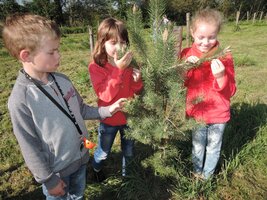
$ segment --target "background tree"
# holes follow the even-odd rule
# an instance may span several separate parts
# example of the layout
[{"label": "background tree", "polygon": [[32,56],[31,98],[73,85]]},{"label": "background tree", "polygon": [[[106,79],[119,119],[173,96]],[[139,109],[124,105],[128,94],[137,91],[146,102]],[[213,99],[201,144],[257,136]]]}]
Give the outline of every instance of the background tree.
[{"label": "background tree", "polygon": [[[140,8],[144,27],[151,27],[148,4],[152,1],[148,0],[53,0],[55,1],[47,0],[40,0],[24,1],[24,5],[20,5],[14,0],[0,0],[0,20],[4,20],[7,15],[17,12],[30,12],[48,17],[48,18],[53,19],[60,25],[75,26],[88,25],[97,26],[101,20],[109,16],[115,17],[120,19],[127,20],[127,16],[126,12],[131,5],[136,4]],[[267,4],[266,0],[256,0],[254,1],[240,0],[187,0],[168,0],[166,2],[165,13],[169,19],[178,25],[185,25],[186,21],[185,17],[187,12],[193,13],[198,9],[208,7],[219,9],[229,20],[235,20],[236,11],[241,11],[240,19],[245,19],[247,10],[251,13],[259,12],[263,11],[265,14],[267,10]]]},{"label": "background tree", "polygon": [[14,0],[1,0],[0,3],[0,20],[4,20],[5,19],[7,15],[14,13],[25,12],[26,9],[22,6],[21,6]]},{"label": "background tree", "polygon": [[219,1],[219,6],[218,8],[224,13],[225,17],[229,17],[234,11],[234,6],[233,1],[229,0],[224,0],[222,1],[223,0]]},{"label": "background tree", "polygon": [[65,24],[65,21],[63,15],[62,4],[61,0],[54,0],[54,4],[55,4],[54,8],[55,12],[54,17],[53,17],[58,24],[61,25]]},{"label": "background tree", "polygon": [[257,0],[253,1],[239,0],[233,0],[235,1],[229,0],[219,0],[218,3],[218,8],[224,15],[228,20],[235,20],[236,12],[239,11],[241,12],[240,18],[243,19],[246,17],[246,12],[249,11],[251,15],[255,12],[262,12],[260,11],[266,12],[267,10],[267,4],[266,0]]},{"label": "background tree", "polygon": [[54,2],[50,2],[50,0],[34,0],[30,2],[24,2],[24,7],[27,8],[27,11],[32,13],[47,17],[48,18],[53,18],[56,8]]},{"label": "background tree", "polygon": [[203,9],[208,7],[212,8],[216,8],[217,6],[218,5],[216,0],[198,0],[197,2],[199,6],[199,9]]},{"label": "background tree", "polygon": [[197,4],[196,1],[192,0],[183,1],[181,0],[170,0],[172,1],[167,1],[166,13],[167,13],[169,18],[173,21],[180,25],[184,25],[186,21],[185,17],[187,12],[193,13],[197,8]]},{"label": "background tree", "polygon": [[71,19],[68,23],[75,25],[93,25],[97,26],[99,22],[100,21],[108,16],[110,16],[111,10],[110,5],[111,7],[111,1],[99,0],[77,0],[75,1],[74,1],[70,4],[66,5],[66,11],[67,9],[66,15]]}]

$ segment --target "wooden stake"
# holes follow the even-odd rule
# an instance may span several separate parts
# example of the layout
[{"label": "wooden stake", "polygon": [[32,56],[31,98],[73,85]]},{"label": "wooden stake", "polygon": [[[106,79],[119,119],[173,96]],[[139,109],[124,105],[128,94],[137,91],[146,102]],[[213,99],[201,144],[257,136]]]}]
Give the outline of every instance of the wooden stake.
[{"label": "wooden stake", "polygon": [[180,55],[182,47],[183,31],[183,27],[181,26],[175,26],[173,29],[173,34],[175,38],[175,52],[176,56],[179,55]]},{"label": "wooden stake", "polygon": [[88,26],[89,36],[90,49],[91,55],[93,53],[94,47],[94,42],[93,31],[91,26]]},{"label": "wooden stake", "polygon": [[190,13],[186,13],[186,28],[187,26],[186,33],[186,46],[189,47],[191,45],[190,40]]},{"label": "wooden stake", "polygon": [[258,13],[255,12],[253,16],[253,25],[255,23],[256,15]]},{"label": "wooden stake", "polygon": [[238,24],[240,15],[240,11],[237,11],[236,16],[236,27]]},{"label": "wooden stake", "polygon": [[262,10],[260,14],[260,18],[259,21],[261,22],[263,15],[263,11]]}]

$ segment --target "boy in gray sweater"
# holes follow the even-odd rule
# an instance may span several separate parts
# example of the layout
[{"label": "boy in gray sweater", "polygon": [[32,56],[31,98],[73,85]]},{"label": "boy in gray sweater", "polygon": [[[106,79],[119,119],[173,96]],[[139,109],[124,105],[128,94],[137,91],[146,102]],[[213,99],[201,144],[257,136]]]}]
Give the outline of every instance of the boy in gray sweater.
[{"label": "boy in gray sweater", "polygon": [[125,99],[120,99],[111,106],[97,108],[86,105],[70,81],[65,75],[55,72],[59,66],[60,58],[59,50],[60,40],[60,31],[57,25],[52,21],[37,15],[25,14],[23,15],[14,15],[6,19],[3,31],[3,39],[6,47],[11,55],[20,61],[23,67],[19,72],[18,76],[8,101],[8,106],[12,122],[14,132],[19,144],[26,163],[37,182],[41,183],[43,187],[43,191],[47,199],[82,199],[84,194],[86,178],[86,165],[89,159],[89,153],[82,142],[88,138],[88,133],[84,121],[90,119],[102,119],[109,116],[122,109]]}]

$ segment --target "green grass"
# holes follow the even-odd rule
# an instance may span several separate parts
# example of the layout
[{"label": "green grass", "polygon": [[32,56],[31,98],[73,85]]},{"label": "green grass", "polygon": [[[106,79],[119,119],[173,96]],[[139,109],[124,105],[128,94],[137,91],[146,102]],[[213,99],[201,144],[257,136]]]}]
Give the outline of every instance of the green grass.
[{"label": "green grass", "polygon": [[[103,170],[110,176],[104,183],[98,184],[92,182],[91,168],[88,166],[88,181],[86,191],[86,199],[91,200],[122,199],[155,199],[159,200],[178,199],[250,199],[265,200],[267,195],[267,159],[266,155],[267,147],[267,86],[266,82],[267,72],[267,41],[267,23],[258,24],[241,23],[238,30],[234,32],[235,24],[226,24],[219,36],[220,44],[225,47],[230,45],[234,57],[237,88],[237,93],[232,99],[232,118],[225,131],[222,149],[222,155],[216,173],[216,178],[205,183],[192,179],[190,172],[192,167],[191,160],[191,140],[190,131],[182,138],[172,141],[166,149],[155,149],[151,146],[140,143],[136,143],[136,158],[132,165],[132,174],[124,180],[120,175],[120,165],[121,159],[119,139],[117,137],[110,157]],[[5,49],[0,48],[0,133],[0,199],[25,199],[29,200],[43,199],[41,188],[35,181],[25,165],[17,143],[13,134],[9,115],[7,109],[7,100],[21,65],[9,56]],[[59,70],[69,76],[87,103],[96,105],[96,98],[90,83],[87,66],[90,59],[89,43],[88,34],[71,34],[61,38],[61,50],[62,60]],[[92,133],[92,137],[96,142],[96,133],[97,121],[89,121],[87,124]],[[0,40],[0,47],[3,45]]]}]

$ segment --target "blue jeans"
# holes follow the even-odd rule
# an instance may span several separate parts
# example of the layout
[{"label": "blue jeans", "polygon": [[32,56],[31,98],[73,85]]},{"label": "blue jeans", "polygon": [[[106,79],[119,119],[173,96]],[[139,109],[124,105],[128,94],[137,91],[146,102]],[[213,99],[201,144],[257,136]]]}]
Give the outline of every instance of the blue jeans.
[{"label": "blue jeans", "polygon": [[86,184],[86,165],[82,165],[77,171],[70,175],[66,177],[61,177],[61,178],[65,183],[68,186],[64,187],[66,192],[64,196],[58,197],[52,196],[48,194],[48,191],[44,184],[42,184],[43,192],[46,197],[46,200],[82,200],[83,198],[84,193]]},{"label": "blue jeans", "polygon": [[197,129],[193,131],[192,138],[193,147],[192,152],[192,159],[194,170],[195,173],[202,174],[206,180],[207,179],[214,173],[214,172],[219,159],[220,155],[221,148],[223,135],[226,124],[224,123],[222,124],[210,124],[198,127]]},{"label": "blue jeans", "polygon": [[118,126],[112,126],[102,123],[100,123],[100,125],[98,129],[98,144],[97,148],[94,153],[94,158],[92,162],[93,168],[98,171],[101,170],[103,163],[107,158],[110,152],[115,138],[118,131],[120,132],[121,143],[121,147],[123,156],[122,161],[122,174],[124,177],[125,173],[125,169],[127,165],[130,161],[133,156],[133,152],[134,142],[133,140],[127,139],[125,137],[125,129],[126,129],[130,128],[126,125]]}]

